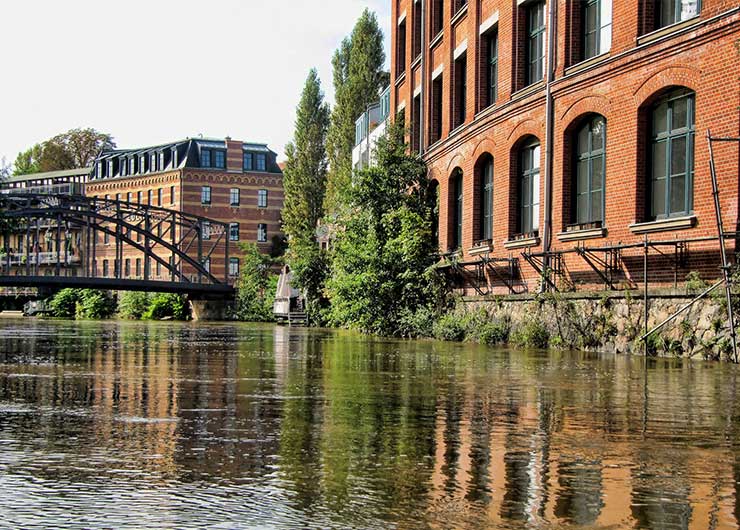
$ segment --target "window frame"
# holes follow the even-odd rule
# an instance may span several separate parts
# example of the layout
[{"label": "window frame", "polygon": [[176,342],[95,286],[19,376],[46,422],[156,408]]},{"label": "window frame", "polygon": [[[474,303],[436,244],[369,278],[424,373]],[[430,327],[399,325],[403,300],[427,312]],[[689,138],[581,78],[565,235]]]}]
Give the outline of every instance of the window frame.
[{"label": "window frame", "polygon": [[[517,174],[517,235],[531,235],[535,237],[539,236],[540,194],[541,164],[541,145],[538,139],[531,139],[521,146],[517,155],[518,159]],[[526,167],[525,156],[529,152],[532,165]],[[528,195],[529,201],[524,200]]]},{"label": "window frame", "polygon": [[240,206],[240,188],[230,188],[229,193],[229,203],[231,207],[236,207]]},{"label": "window frame", "polygon": [[216,169],[226,169],[226,162],[227,154],[225,150],[217,149],[212,149],[212,167]]},{"label": "window frame", "polygon": [[236,222],[230,222],[229,225],[229,232],[228,236],[230,242],[236,242],[240,241],[240,224]]},{"label": "window frame", "polygon": [[[253,153],[249,152],[244,152],[243,155],[243,170],[246,171],[253,171],[254,165],[254,157]],[[249,161],[248,163],[246,162]]]},{"label": "window frame", "polygon": [[266,172],[267,164],[267,158],[265,153],[257,153],[255,156],[255,170],[261,172]]},{"label": "window frame", "polygon": [[668,0],[666,1],[671,2],[673,10],[670,20],[664,22],[662,19],[663,17],[663,1],[659,0],[655,0],[653,4],[653,9],[654,29],[657,30],[690,20],[696,17],[700,16],[702,8],[702,0],[695,0],[696,4],[696,14],[683,18],[681,10],[682,6],[682,0]]},{"label": "window frame", "polygon": [[212,205],[212,190],[211,186],[201,186],[201,205]]},{"label": "window frame", "polygon": [[494,160],[492,156],[488,155],[484,161],[480,171],[480,200],[479,198],[480,218],[479,235],[480,241],[491,241],[493,237],[494,214],[493,207],[494,181]]},{"label": "window frame", "polygon": [[239,276],[240,268],[239,258],[230,257],[229,260],[229,277],[234,278]]},{"label": "window frame", "polygon": [[259,189],[258,192],[257,204],[259,208],[267,208],[268,206],[268,198],[269,198],[267,189]]},{"label": "window frame", "polygon": [[[545,67],[547,22],[546,21],[545,8],[546,4],[544,0],[539,0],[524,6],[525,12],[525,28],[526,32],[525,55],[525,86],[529,86],[541,81],[544,79]],[[541,17],[541,24],[536,26],[535,25]]]},{"label": "window frame", "polygon": [[266,243],[268,240],[267,228],[267,224],[265,223],[258,223],[257,232],[257,242],[260,243]]},{"label": "window frame", "polygon": [[[588,225],[602,228],[605,222],[606,169],[607,121],[602,115],[592,115],[585,120],[572,134],[574,170],[572,174],[572,207],[571,224],[576,225]],[[598,120],[603,128],[601,146],[594,148],[594,125]],[[599,189],[594,189],[594,163],[597,159],[601,161],[601,180]],[[585,152],[581,152],[579,139],[581,132],[588,127],[588,145]],[[587,173],[584,178],[587,185],[587,190],[580,190],[581,176],[580,172],[581,162],[587,162]],[[597,219],[593,216],[594,195],[600,193],[599,205],[601,217]],[[585,207],[586,215],[582,217],[579,202],[579,196],[586,196],[586,203]]]},{"label": "window frame", "polygon": [[201,149],[200,156],[200,164],[201,168],[212,168],[212,154],[210,149]]},{"label": "window frame", "polygon": [[462,170],[458,168],[454,172],[451,178],[450,188],[451,196],[452,216],[450,225],[451,227],[451,233],[450,250],[454,252],[462,248],[464,204],[464,187],[463,174]]}]

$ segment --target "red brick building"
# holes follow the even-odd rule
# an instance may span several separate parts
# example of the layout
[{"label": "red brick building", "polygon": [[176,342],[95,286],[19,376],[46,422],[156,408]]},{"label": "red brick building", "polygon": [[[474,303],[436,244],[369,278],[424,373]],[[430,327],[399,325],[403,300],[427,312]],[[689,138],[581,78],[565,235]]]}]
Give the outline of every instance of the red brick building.
[{"label": "red brick building", "polygon": [[[720,136],[740,136],[740,6],[737,0],[506,0],[393,0],[391,91],[391,108],[402,113],[410,129],[410,145],[422,152],[440,192],[439,242],[442,252],[459,253],[461,263],[470,264],[468,283],[484,284],[486,292],[536,291],[543,267],[560,288],[586,284],[637,285],[642,281],[642,249],[633,247],[647,239],[664,244],[653,247],[650,268],[659,283],[680,282],[692,269],[716,276],[719,263],[718,242],[705,239],[717,235],[709,166],[707,129]],[[715,147],[725,228],[735,230],[738,220],[739,154],[735,143]]]},{"label": "red brick building", "polygon": [[[275,242],[281,239],[281,212],[284,200],[281,170],[276,161],[276,154],[263,144],[245,143],[228,138],[220,140],[197,138],[139,149],[117,150],[102,153],[95,162],[85,193],[89,196],[112,199],[180,211],[228,224],[228,231],[204,265],[212,271],[224,271],[228,265],[230,276],[234,278],[239,274],[240,242],[255,242],[264,253],[270,252]],[[101,233],[95,264],[98,276],[113,277],[119,270],[123,278],[142,278],[145,258],[133,248],[125,248],[122,260],[116,258],[114,244]],[[204,245],[217,238],[216,228],[206,225],[202,226]],[[156,263],[148,276],[154,279],[166,279],[168,272]],[[229,264],[225,263],[226,256],[224,243],[227,238],[229,242]],[[163,251],[161,258],[169,260],[170,255]]]}]

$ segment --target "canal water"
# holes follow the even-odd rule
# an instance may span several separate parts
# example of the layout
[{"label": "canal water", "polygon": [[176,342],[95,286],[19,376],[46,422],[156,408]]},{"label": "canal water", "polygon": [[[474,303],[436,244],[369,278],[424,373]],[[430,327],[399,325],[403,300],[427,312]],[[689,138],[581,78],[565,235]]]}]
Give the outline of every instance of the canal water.
[{"label": "canal water", "polygon": [[268,326],[216,324],[54,322],[0,319],[0,528],[568,528],[736,528],[740,519],[740,444],[738,408],[738,370],[733,366],[671,360],[650,360],[579,353],[520,351],[427,341],[407,342],[369,338],[346,332],[297,330]]}]

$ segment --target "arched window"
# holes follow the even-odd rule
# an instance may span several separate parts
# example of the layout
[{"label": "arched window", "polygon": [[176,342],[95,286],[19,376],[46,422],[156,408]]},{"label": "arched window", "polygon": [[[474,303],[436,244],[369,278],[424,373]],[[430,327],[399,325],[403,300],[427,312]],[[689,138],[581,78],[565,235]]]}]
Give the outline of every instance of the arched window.
[{"label": "arched window", "polygon": [[575,172],[573,181],[574,189],[574,213],[572,221],[577,224],[588,224],[603,223],[604,217],[604,199],[606,156],[606,122],[602,116],[596,116],[587,120],[575,134]]},{"label": "arched window", "polygon": [[490,241],[493,237],[493,160],[490,156],[486,156],[482,162],[479,170],[480,186],[479,200],[480,218],[479,236],[482,241]]},{"label": "arched window", "polygon": [[451,231],[450,250],[456,250],[462,246],[462,232],[463,226],[462,222],[463,214],[463,176],[462,171],[458,168],[453,173],[450,183],[450,187],[451,227]]},{"label": "arched window", "polygon": [[693,207],[694,145],[695,123],[695,94],[687,90],[675,90],[653,104],[651,116],[651,137],[649,157],[650,191],[650,211],[652,219],[657,219],[690,214]]},{"label": "arched window", "polygon": [[540,167],[540,143],[535,139],[524,144],[519,153],[518,200],[517,230],[519,234],[536,235],[539,228]]}]

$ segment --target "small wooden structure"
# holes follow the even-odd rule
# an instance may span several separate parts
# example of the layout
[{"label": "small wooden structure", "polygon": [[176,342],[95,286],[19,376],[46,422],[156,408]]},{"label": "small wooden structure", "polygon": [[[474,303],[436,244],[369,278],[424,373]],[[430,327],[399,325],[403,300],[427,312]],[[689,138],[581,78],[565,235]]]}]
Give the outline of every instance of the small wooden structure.
[{"label": "small wooden structure", "polygon": [[292,285],[293,277],[293,273],[286,264],[283,269],[279,278],[274,304],[273,312],[278,323],[294,326],[302,326],[307,325],[308,321],[305,305],[305,300],[301,293]]}]

